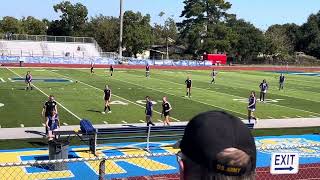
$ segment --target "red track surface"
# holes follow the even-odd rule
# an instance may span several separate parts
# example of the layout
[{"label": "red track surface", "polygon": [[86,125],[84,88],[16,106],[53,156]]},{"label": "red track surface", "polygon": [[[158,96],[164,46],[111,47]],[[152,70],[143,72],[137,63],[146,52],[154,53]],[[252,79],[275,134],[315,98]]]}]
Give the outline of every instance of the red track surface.
[{"label": "red track surface", "polygon": [[[282,71],[286,70],[291,71],[298,71],[307,72],[320,71],[320,67],[291,67],[291,66],[287,68],[283,66],[244,66],[240,65],[242,66],[219,66],[205,67],[201,66],[197,67],[181,66],[153,66],[150,68],[155,69],[164,69],[191,70],[210,70],[214,68],[214,69],[219,70],[231,70],[229,71],[238,70],[242,70],[251,71],[249,70],[258,71]],[[33,64],[24,64],[24,67],[39,67],[58,68],[90,68],[90,64],[37,64],[31,63]],[[145,67],[146,66],[136,65],[116,65],[115,68],[128,69],[144,69]],[[19,67],[19,63],[6,63],[8,64],[3,64],[3,66],[15,67]],[[95,65],[96,68],[109,68],[109,65]]]}]

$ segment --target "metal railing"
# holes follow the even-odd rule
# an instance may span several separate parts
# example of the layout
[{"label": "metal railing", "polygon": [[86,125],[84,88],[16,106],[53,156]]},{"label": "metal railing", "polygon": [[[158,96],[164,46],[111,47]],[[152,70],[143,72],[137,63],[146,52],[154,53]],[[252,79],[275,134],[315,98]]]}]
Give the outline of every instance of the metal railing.
[{"label": "metal railing", "polygon": [[57,42],[76,43],[93,43],[98,52],[101,53],[103,52],[102,49],[94,38],[90,37],[82,37],[64,36],[59,36],[41,35],[36,35],[18,34],[11,34],[8,33],[4,34],[0,34],[0,40],[11,40],[30,41],[42,41]]},{"label": "metal railing", "polygon": [[100,56],[93,56],[88,53],[85,51],[74,52],[64,51],[36,51],[32,50],[14,49],[1,49],[0,47],[0,56],[9,56],[28,57],[61,57],[80,58],[96,58],[100,57],[113,58],[117,58],[118,56],[118,54],[113,52],[102,52],[101,51]]},{"label": "metal railing", "polygon": [[[179,168],[176,159],[176,154],[172,152],[160,153],[148,153],[146,152],[139,155],[129,155],[88,158],[76,158],[70,159],[48,160],[27,161],[11,163],[4,163],[0,164],[0,179],[10,180],[23,179],[29,180],[38,179],[63,179],[92,180],[96,179],[103,180],[143,180],[147,179],[160,180],[180,180]],[[320,179],[320,163],[313,163],[309,164],[300,164],[299,171],[297,174],[278,175],[271,175],[269,167],[257,168],[255,178],[258,180],[267,180],[271,179],[276,180],[317,179]]]}]

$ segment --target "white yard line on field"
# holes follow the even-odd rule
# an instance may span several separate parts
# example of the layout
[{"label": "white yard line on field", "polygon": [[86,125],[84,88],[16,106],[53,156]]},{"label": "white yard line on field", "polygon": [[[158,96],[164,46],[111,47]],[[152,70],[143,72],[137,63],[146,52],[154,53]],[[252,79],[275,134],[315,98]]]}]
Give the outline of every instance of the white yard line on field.
[{"label": "white yard line on field", "polygon": [[[282,107],[295,110],[306,112],[308,113],[320,115],[320,113],[313,112],[301,109],[299,109],[287,106],[280,105],[272,103],[265,103],[273,106],[275,106]],[[228,96],[230,96],[238,98],[243,98],[243,97],[235,95],[225,93],[216,91],[215,92],[214,90],[210,92],[214,92]],[[174,82],[161,79],[157,78],[154,79],[156,79],[160,81],[161,81],[165,82],[179,85],[183,86],[184,84]],[[207,91],[211,91],[210,90],[203,88],[193,87],[191,88],[198,89]],[[141,77],[140,76],[132,74],[130,75],[135,76]]]},{"label": "white yard line on field", "polygon": [[[226,110],[232,112],[243,115],[247,115],[246,114],[232,110],[225,108],[215,105],[211,104],[196,100],[192,99],[191,99],[192,101],[207,105],[212,106],[217,108]],[[160,90],[149,87],[143,86],[145,89],[150,89],[154,91],[157,91],[163,93],[169,94],[173,96],[179,97],[181,96],[171,93],[170,93],[166,91],[160,91]],[[142,87],[141,85],[139,85],[129,82],[114,78],[116,79],[114,80],[116,80],[126,83],[131,84]]]},{"label": "white yard line on field", "polygon": [[1,82],[5,83],[6,81],[2,78],[0,78]]},{"label": "white yard line on field", "polygon": [[[75,79],[73,79],[67,76],[54,72],[51,72],[56,74],[58,75],[66,78],[70,80],[78,81],[80,83],[92,88],[97,90],[103,92],[103,90],[91,85]],[[129,100],[120,96],[113,94],[112,95],[116,97],[117,97],[126,101],[142,108],[145,108],[145,106],[139,104]],[[172,120],[179,121],[178,119],[171,117],[170,117]],[[154,110],[152,110],[158,114],[162,114],[159,112]]]},{"label": "white yard line on field", "polygon": [[[79,120],[80,120],[82,119],[75,114],[60,103],[57,101],[56,101],[59,106],[60,106],[72,115]],[[35,85],[33,83],[33,87],[34,87],[43,94],[48,97],[49,95],[44,92],[39,88]],[[6,69],[10,71],[13,73],[21,78],[23,77],[19,75],[19,74],[12,70],[8,68]]]}]

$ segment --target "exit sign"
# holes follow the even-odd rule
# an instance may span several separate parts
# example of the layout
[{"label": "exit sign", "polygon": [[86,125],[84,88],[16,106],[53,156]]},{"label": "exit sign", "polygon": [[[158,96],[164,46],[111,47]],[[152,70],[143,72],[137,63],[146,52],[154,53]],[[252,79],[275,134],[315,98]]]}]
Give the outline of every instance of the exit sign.
[{"label": "exit sign", "polygon": [[298,173],[299,167],[299,154],[297,153],[273,153],[271,157],[271,161],[270,172],[272,174],[294,174]]}]

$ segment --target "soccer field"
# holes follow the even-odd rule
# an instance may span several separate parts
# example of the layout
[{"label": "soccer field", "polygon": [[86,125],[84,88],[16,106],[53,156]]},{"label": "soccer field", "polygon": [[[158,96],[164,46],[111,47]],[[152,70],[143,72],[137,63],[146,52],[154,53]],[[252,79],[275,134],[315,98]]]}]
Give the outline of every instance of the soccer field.
[{"label": "soccer field", "polygon": [[[144,70],[122,69],[116,69],[112,78],[105,69],[95,69],[95,74],[91,75],[88,69],[64,69],[32,68],[0,68],[0,124],[2,128],[9,127],[35,127],[42,126],[43,121],[41,116],[42,106],[47,99],[47,95],[52,94],[59,103],[58,108],[60,119],[62,125],[79,125],[79,119],[85,118],[90,120],[95,124],[122,124],[141,123],[145,120],[144,110],[145,96],[150,96],[155,103],[154,123],[160,121],[161,99],[166,95],[173,108],[171,115],[173,121],[187,121],[200,112],[211,110],[224,110],[244,119],[247,115],[247,99],[251,90],[255,90],[259,96],[259,84],[265,78],[269,84],[269,90],[267,94],[267,103],[258,102],[255,114],[259,119],[275,119],[311,117],[320,117],[320,88],[319,77],[302,75],[286,74],[287,79],[284,91],[278,91],[278,73],[272,72],[244,71],[220,71],[217,77],[217,83],[211,85],[210,71],[202,70],[193,71],[175,70],[151,70],[151,78],[146,78]],[[112,90],[112,114],[100,114],[104,107],[103,90],[107,83]],[[31,71],[34,79],[35,90],[25,91],[24,77],[27,71]],[[188,75],[193,81],[192,95],[191,99],[185,97],[185,86],[184,81]]]}]

